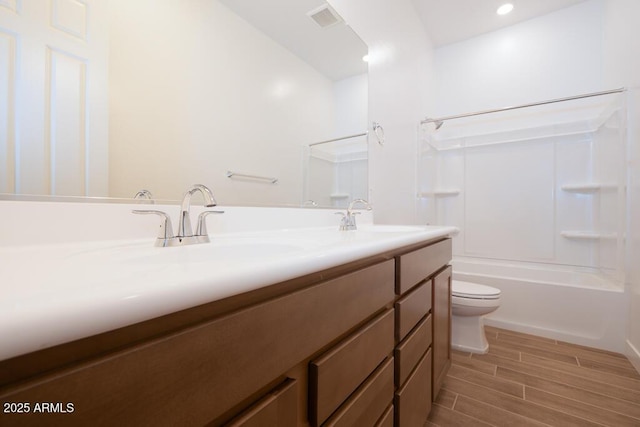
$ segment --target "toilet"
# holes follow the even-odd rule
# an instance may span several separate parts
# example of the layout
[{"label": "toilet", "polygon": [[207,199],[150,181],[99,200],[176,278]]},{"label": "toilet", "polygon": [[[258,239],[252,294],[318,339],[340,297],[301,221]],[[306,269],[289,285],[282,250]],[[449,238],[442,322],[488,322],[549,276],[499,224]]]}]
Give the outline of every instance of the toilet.
[{"label": "toilet", "polygon": [[483,354],[487,352],[489,347],[483,327],[483,316],[495,311],[500,305],[501,289],[475,283],[453,280],[452,285],[452,348],[460,351]]}]

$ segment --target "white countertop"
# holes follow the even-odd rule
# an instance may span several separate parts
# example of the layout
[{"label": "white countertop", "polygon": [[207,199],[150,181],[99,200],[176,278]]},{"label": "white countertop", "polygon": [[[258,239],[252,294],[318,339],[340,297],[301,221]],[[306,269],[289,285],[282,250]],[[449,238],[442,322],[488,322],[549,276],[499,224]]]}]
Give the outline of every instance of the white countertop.
[{"label": "white countertop", "polygon": [[456,227],[365,226],[356,231],[342,232],[333,227],[287,229],[257,232],[210,234],[212,243],[180,247],[158,248],[153,246],[154,239],[65,243],[61,244],[0,247],[0,360],[104,332],[252,290],[412,244],[448,236],[457,233]]}]

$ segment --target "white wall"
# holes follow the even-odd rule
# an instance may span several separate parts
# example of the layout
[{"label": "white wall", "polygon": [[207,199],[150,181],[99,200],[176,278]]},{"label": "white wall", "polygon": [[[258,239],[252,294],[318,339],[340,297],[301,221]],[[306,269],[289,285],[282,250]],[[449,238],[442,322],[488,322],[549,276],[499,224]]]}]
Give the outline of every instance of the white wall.
[{"label": "white wall", "polygon": [[[157,198],[178,199],[189,185],[200,181],[212,188],[220,204],[267,204],[300,203],[302,196],[302,148],[312,134],[320,138],[330,137],[334,119],[332,82],[305,63],[249,25],[216,1],[200,0],[187,1],[111,0],[110,115],[110,196],[131,197],[139,188],[148,188]],[[278,185],[227,179],[226,170],[278,178]]]},{"label": "white wall", "polygon": [[628,209],[627,214],[627,292],[629,296],[629,310],[626,353],[640,372],[640,265],[638,261],[640,257],[640,118],[640,28],[637,24],[637,20],[640,15],[640,3],[636,0],[609,0],[605,2],[604,17],[604,81],[611,86],[624,86],[632,89],[629,93],[628,129],[629,135],[628,167],[629,171],[627,190],[628,195],[627,204]]},{"label": "white wall", "polygon": [[602,90],[602,0],[591,0],[571,7],[464,41],[439,48],[435,55],[437,80],[436,91],[436,109],[429,113],[438,116],[451,115],[521,104]]},{"label": "white wall", "polygon": [[374,205],[376,223],[416,223],[416,160],[417,122],[432,110],[433,77],[432,50],[431,43],[412,5],[410,0],[330,0],[329,2],[369,47],[369,129],[373,120],[384,126],[386,141],[384,146],[378,145],[374,136],[369,135],[369,199]]}]

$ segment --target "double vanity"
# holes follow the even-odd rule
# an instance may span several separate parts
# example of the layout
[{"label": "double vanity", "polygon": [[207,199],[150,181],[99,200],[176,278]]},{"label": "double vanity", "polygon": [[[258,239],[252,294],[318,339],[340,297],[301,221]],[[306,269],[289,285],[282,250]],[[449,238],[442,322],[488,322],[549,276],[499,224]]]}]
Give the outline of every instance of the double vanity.
[{"label": "double vanity", "polygon": [[[29,410],[18,412],[18,406],[9,406],[0,419],[8,425],[103,425],[368,426],[423,426],[450,363],[451,257],[451,227],[375,226],[365,219],[352,231],[339,231],[332,211],[311,227],[271,227],[263,230],[233,231],[231,215],[250,215],[230,208],[210,223],[210,244],[174,247],[154,247],[152,239],[83,241],[0,247],[2,299],[0,310],[0,403],[29,404]],[[45,401],[49,412],[33,410]],[[270,216],[289,215],[272,208]],[[324,216],[310,209],[308,215]]]}]

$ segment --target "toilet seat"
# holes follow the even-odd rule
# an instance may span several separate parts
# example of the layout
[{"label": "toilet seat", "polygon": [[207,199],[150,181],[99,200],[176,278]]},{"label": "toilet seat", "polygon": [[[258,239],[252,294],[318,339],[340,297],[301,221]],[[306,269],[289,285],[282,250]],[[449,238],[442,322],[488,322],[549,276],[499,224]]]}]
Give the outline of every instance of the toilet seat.
[{"label": "toilet seat", "polygon": [[453,280],[452,283],[452,296],[456,299],[492,300],[500,299],[501,292],[500,289],[494,288],[490,286],[475,283]]}]

